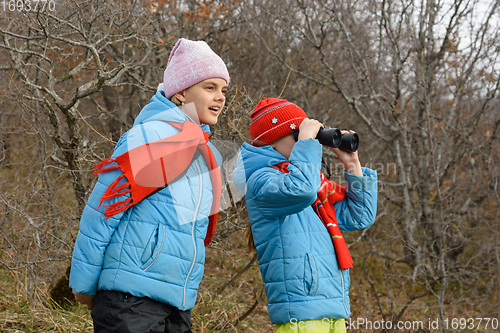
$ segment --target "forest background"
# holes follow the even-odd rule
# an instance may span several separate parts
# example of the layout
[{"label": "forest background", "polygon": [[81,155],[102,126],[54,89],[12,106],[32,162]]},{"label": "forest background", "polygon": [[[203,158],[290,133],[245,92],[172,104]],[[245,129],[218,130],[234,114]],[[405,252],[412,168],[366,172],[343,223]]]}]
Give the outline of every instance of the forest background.
[{"label": "forest background", "polygon": [[[254,253],[248,251],[245,233],[248,223],[244,201],[230,184],[230,169],[239,145],[248,139],[249,114],[261,97],[283,97],[303,107],[307,114],[329,126],[355,130],[360,134],[360,163],[379,172],[378,213],[374,225],[362,231],[344,233],[355,262],[351,275],[351,320],[365,319],[380,327],[361,326],[348,331],[391,332],[386,323],[405,323],[405,332],[497,332],[500,314],[499,131],[500,39],[499,0],[372,0],[352,1],[330,0],[223,0],[119,1],[90,0],[4,1],[0,4],[0,332],[93,332],[89,312],[82,306],[49,299],[65,296],[52,290],[64,283],[81,212],[96,179],[91,174],[94,163],[110,156],[116,140],[132,125],[134,118],[156,90],[174,43],[179,37],[206,41],[226,62],[232,78],[226,106],[211,134],[223,152],[227,189],[214,242],[208,247],[205,274],[193,314],[194,332],[274,332],[268,318],[263,286]],[[343,183],[342,167],[331,150],[323,149],[334,181]],[[439,327],[428,327],[437,320]]]}]

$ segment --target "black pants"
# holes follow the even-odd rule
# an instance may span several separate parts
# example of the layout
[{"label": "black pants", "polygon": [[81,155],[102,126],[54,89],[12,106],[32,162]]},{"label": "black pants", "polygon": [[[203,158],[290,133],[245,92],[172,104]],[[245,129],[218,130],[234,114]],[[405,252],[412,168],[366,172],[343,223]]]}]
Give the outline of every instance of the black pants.
[{"label": "black pants", "polygon": [[192,324],[190,311],[182,311],[177,308],[151,299],[147,297],[135,297],[130,294],[116,291],[99,291],[94,300],[94,304],[91,313],[93,320],[95,333],[191,333],[191,328]]}]

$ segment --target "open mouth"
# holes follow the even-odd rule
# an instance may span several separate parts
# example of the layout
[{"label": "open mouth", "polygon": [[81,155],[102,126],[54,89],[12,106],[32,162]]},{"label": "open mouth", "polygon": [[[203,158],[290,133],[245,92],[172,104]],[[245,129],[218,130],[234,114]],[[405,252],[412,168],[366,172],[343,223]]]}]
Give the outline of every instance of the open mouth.
[{"label": "open mouth", "polygon": [[220,108],[218,107],[213,106],[215,107],[209,107],[209,110],[213,111],[211,112],[217,114],[218,114],[220,110]]}]

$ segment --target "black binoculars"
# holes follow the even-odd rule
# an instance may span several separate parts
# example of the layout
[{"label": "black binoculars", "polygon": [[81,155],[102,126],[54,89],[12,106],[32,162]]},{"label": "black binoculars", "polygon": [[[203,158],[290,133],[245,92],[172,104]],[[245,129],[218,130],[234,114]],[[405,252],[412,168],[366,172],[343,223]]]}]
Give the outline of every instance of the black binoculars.
[{"label": "black binoculars", "polygon": [[[355,133],[346,133],[342,135],[340,130],[337,128],[330,128],[326,129],[321,127],[317,134],[316,139],[322,144],[330,147],[337,148],[349,152],[354,152],[358,150],[359,144],[359,136]],[[298,139],[299,131],[294,131],[294,138],[296,142]]]}]

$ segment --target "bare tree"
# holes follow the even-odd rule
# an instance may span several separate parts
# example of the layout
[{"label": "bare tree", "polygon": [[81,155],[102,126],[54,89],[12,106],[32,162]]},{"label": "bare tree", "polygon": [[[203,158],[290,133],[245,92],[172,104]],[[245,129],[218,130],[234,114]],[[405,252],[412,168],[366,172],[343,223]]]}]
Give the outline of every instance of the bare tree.
[{"label": "bare tree", "polygon": [[[9,163],[13,171],[4,172],[5,181],[0,198],[2,210],[2,241],[10,255],[1,259],[2,264],[16,274],[26,269],[28,273],[27,280],[20,274],[18,280],[31,296],[39,281],[38,274],[54,274],[53,269],[58,261],[66,261],[71,252],[78,218],[83,210],[92,182],[90,177],[91,165],[108,154],[113,142],[103,129],[108,115],[94,105],[88,97],[100,92],[102,88],[122,84],[126,75],[133,76],[145,63],[158,42],[143,37],[155,35],[149,12],[137,1],[126,1],[119,3],[103,1],[68,1],[28,7],[28,2],[15,2],[17,7],[2,11],[0,25],[2,70],[8,80],[2,82],[4,94],[10,101],[2,101],[3,106],[10,105],[1,115],[3,125],[8,118],[11,128],[2,126],[2,148],[4,160],[15,150],[16,160]],[[67,175],[73,193],[67,191]],[[135,48],[141,49],[140,53],[130,52]]]},{"label": "bare tree", "polygon": [[[65,165],[70,172],[80,214],[87,198],[88,183],[83,176],[84,162],[93,151],[86,147],[86,141],[82,138],[80,119],[84,118],[79,110],[82,99],[101,90],[103,86],[108,86],[118,82],[123,75],[143,65],[153,47],[152,43],[142,37],[151,27],[151,23],[147,18],[147,12],[136,2],[118,4],[101,1],[69,1],[57,4],[62,8],[55,11],[29,11],[13,13],[1,30],[2,40],[0,47],[8,52],[12,67],[26,88],[19,92],[22,98],[39,107],[39,112],[36,116],[49,121],[52,128],[48,133],[60,149]],[[127,51],[131,48],[143,48],[148,51],[138,55]],[[111,55],[117,55],[110,62]],[[129,5],[135,10],[130,10]]]},{"label": "bare tree", "polygon": [[[78,221],[95,178],[91,177],[92,165],[109,156],[119,136],[131,127],[135,117],[156,91],[157,85],[161,82],[170,51],[179,37],[206,41],[226,60],[238,50],[230,47],[224,35],[236,40],[236,27],[241,4],[221,1],[114,1],[94,0],[80,1],[68,0],[52,2],[55,8],[17,8],[0,12],[0,69],[5,79],[1,81],[0,113],[0,263],[24,289],[29,299],[33,299],[41,282],[54,283],[66,269],[77,230]],[[219,125],[213,131],[213,141],[242,143],[246,117],[252,101],[244,88],[237,87],[228,94],[228,105]],[[247,218],[244,203],[231,196],[229,189],[225,212],[221,212],[216,237],[210,249],[226,254],[228,237],[246,226]],[[250,299],[248,306],[244,303],[230,309],[239,319],[248,316],[255,308],[255,301]],[[234,319],[230,317],[208,322],[214,327],[234,327]],[[235,157],[232,150],[226,157]]]},{"label": "bare tree", "polygon": [[[1,264],[12,272],[28,293],[32,293],[42,275],[64,270],[56,264],[68,260],[77,224],[94,179],[90,178],[93,163],[109,156],[116,140],[126,131],[161,81],[171,48],[179,37],[206,40],[228,64],[232,79],[226,108],[212,134],[213,141],[240,143],[248,139],[248,116],[259,97],[281,96],[302,105],[309,115],[329,125],[355,129],[361,134],[361,161],[379,171],[379,212],[375,226],[348,238],[366,284],[372,292],[365,307],[353,311],[376,320],[378,311],[386,321],[395,322],[409,316],[423,314],[425,305],[442,320],[454,314],[499,317],[500,262],[499,195],[499,82],[498,1],[473,2],[407,1],[383,1],[343,2],[335,0],[233,1],[174,0],[144,1],[67,0],[54,2],[55,8],[0,11],[0,68],[5,79],[0,82],[0,224]],[[247,224],[244,202],[238,202],[229,189],[212,250],[226,254],[225,242]],[[237,331],[236,324],[260,304],[261,287],[252,285],[237,306],[221,310],[225,315],[206,324],[216,331]],[[206,295],[222,297],[216,290],[233,282],[215,285]],[[252,260],[246,265],[237,279],[251,266]],[[331,162],[334,155],[324,150]],[[228,149],[226,159],[234,157]]]},{"label": "bare tree", "polygon": [[[376,225],[363,235],[367,245],[365,261],[366,279],[371,286],[383,319],[397,323],[415,300],[435,298],[438,317],[443,321],[449,313],[447,302],[460,300],[462,311],[480,311],[484,315],[497,315],[496,307],[484,308],[485,301],[492,305],[491,291],[498,292],[498,282],[481,283],[488,276],[495,276],[498,270],[499,230],[496,222],[498,190],[498,169],[492,167],[498,163],[498,121],[493,110],[499,99],[498,1],[489,1],[480,6],[477,2],[403,1],[384,1],[344,2],[333,0],[291,0],[279,4],[263,0],[253,10],[257,15],[248,14],[246,20],[255,33],[273,56],[286,68],[296,75],[297,87],[290,87],[292,98],[300,103],[302,87],[309,85],[307,100],[302,102],[311,116],[336,126],[341,119],[349,123],[357,122],[355,129],[362,134],[362,156],[379,165],[380,193],[379,215]],[[385,267],[385,286],[374,280],[372,271],[381,264]],[[413,285],[404,297],[396,292],[406,283]],[[350,109],[351,117],[341,114]],[[381,300],[386,293],[388,303]]]}]

